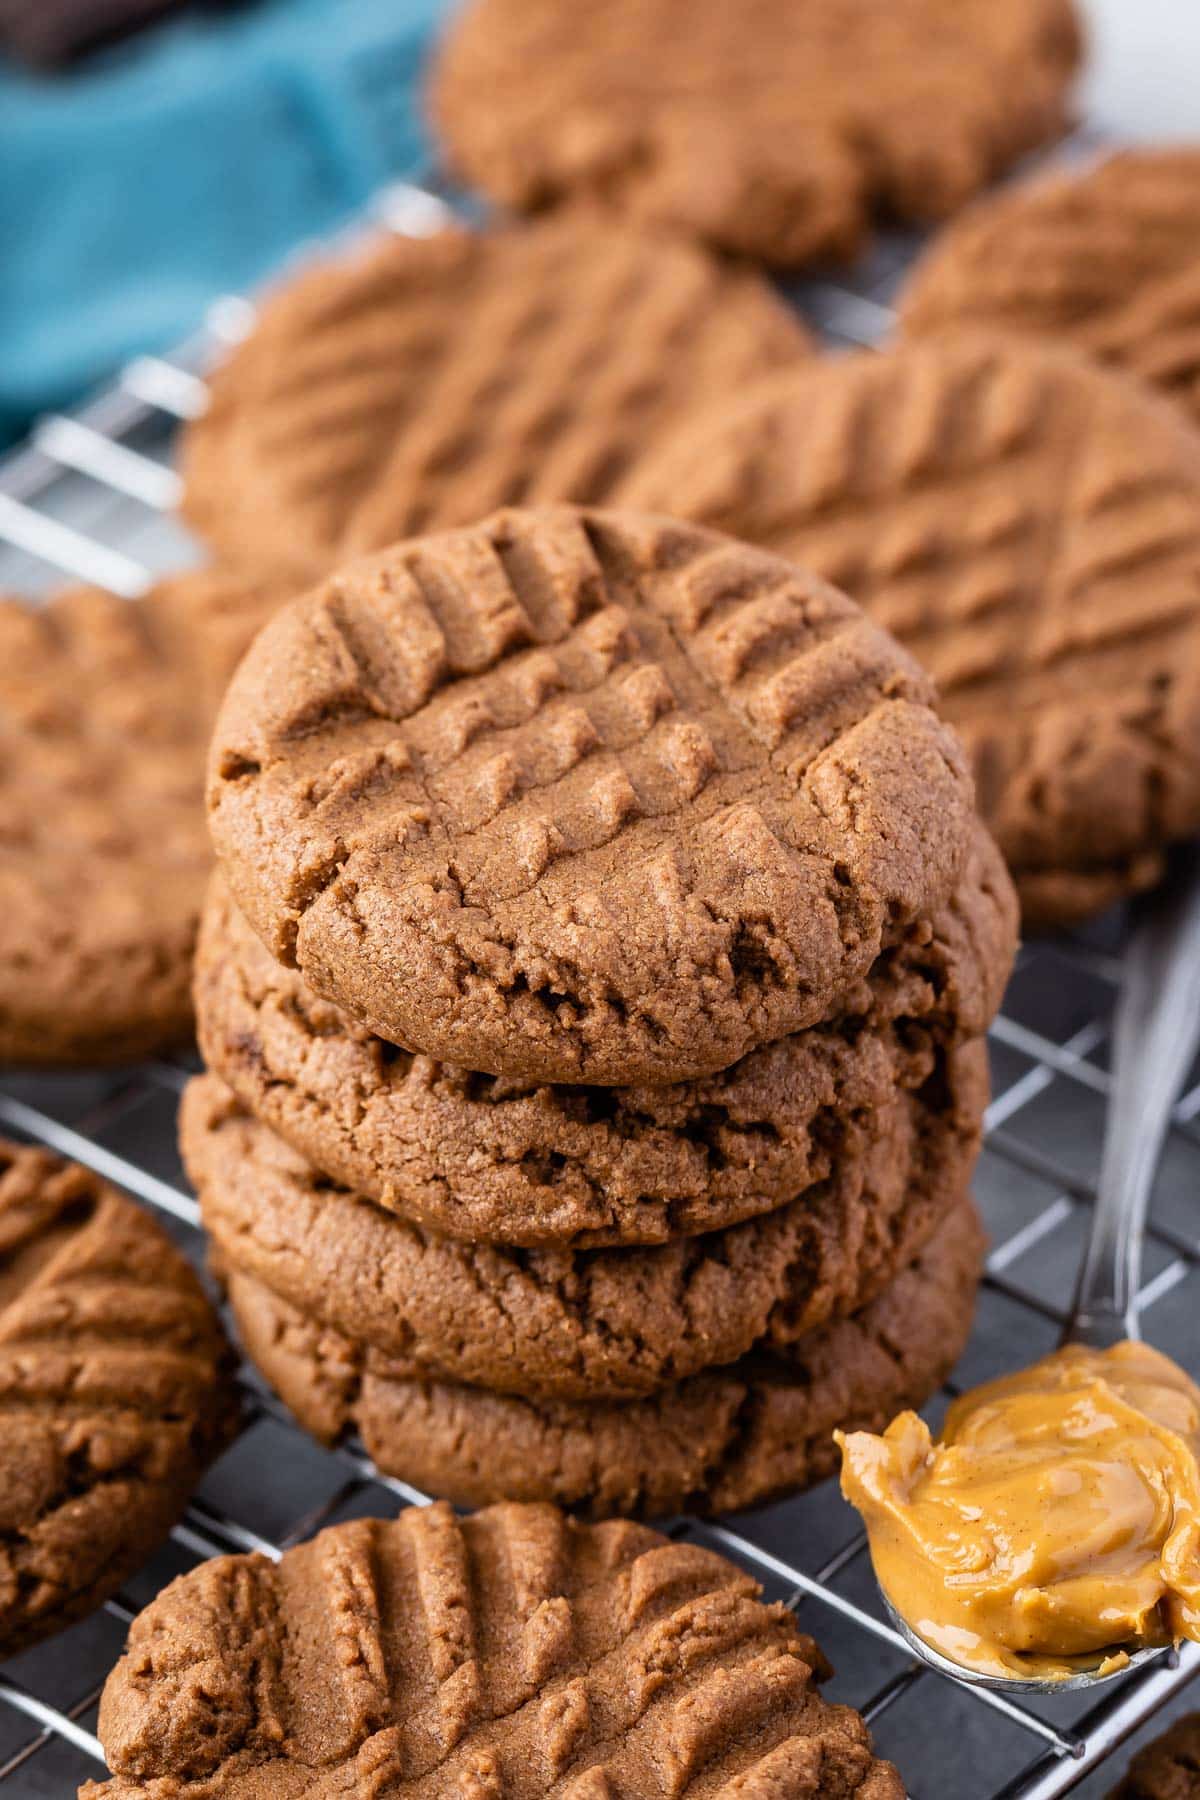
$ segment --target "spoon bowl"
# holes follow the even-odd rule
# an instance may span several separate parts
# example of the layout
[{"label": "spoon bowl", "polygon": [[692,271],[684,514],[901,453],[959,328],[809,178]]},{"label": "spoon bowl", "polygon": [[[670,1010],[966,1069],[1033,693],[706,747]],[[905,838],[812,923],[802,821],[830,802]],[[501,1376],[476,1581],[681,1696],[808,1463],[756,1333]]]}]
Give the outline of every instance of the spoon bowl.
[{"label": "spoon bowl", "polygon": [[1094,1689],[1123,1677],[1155,1658],[1171,1654],[1170,1646],[1161,1644],[1128,1651],[1128,1661],[1118,1668],[1100,1674],[1101,1657],[1093,1669],[1081,1669],[1061,1679],[1053,1679],[981,1672],[955,1662],[918,1635],[893,1606],[881,1589],[881,1596],[891,1622],[914,1654],[939,1673],[969,1685],[999,1690],[1010,1696],[1021,1695],[1053,1696]]}]

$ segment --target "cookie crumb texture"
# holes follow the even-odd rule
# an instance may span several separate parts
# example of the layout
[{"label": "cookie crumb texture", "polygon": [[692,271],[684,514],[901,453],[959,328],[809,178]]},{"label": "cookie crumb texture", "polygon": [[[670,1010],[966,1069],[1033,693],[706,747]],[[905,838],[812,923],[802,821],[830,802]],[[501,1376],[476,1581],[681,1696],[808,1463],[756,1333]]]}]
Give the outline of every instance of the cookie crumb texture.
[{"label": "cookie crumb texture", "polygon": [[0,600],[0,1060],[45,1065],[115,1063],[177,1045],[191,1037],[190,964],[211,855],[204,821],[204,764],[213,718],[229,673],[256,629],[288,592],[287,581],[256,572],[202,571],[169,579],[138,600],[124,600],[99,589],[71,588],[40,607],[13,599]]},{"label": "cookie crumb texture", "polygon": [[51,1064],[118,1061],[186,1040],[190,1031],[189,963],[210,856],[204,832],[203,773],[209,724],[181,662],[168,622],[152,601],[126,601],[96,589],[72,589],[40,608],[11,599],[0,603],[0,1059]]},{"label": "cookie crumb texture", "polygon": [[898,1094],[854,1128],[829,1177],[782,1207],[725,1230],[644,1249],[516,1249],[453,1241],[395,1216],[327,1181],[241,1107],[221,1082],[208,1075],[190,1083],[181,1112],[181,1146],[220,1265],[250,1274],[315,1318],[429,1374],[514,1393],[590,1400],[641,1395],[762,1346],[785,1347],[830,1318],[857,1310],[889,1283],[925,1244],[965,1191],[975,1159],[987,1089],[986,1051],[974,1042],[936,1063],[924,1092]]},{"label": "cookie crumb texture", "polygon": [[743,1793],[781,1800],[904,1800],[896,1769],[872,1756],[867,1728],[852,1710],[824,1702],[816,1689],[829,1666],[782,1606],[764,1604],[752,1579],[712,1552],[627,1523],[580,1525],[547,1506],[499,1506],[461,1520],[438,1504],[388,1521],[361,1520],[327,1529],[274,1564],[259,1555],[209,1561],[171,1584],[139,1617],[101,1699],[99,1734],[115,1778],[81,1788],[81,1800],[282,1800],[368,1793],[415,1800],[676,1800]]},{"label": "cookie crumb texture", "polygon": [[475,529],[405,543],[285,608],[258,637],[227,693],[211,753],[209,798],[212,833],[233,895],[272,953],[381,1038],[473,1069],[563,1083],[673,1082],[723,1069],[754,1048],[830,1016],[883,950],[954,891],[971,845],[972,788],[959,742],[932,712],[928,677],[843,596],[779,559],[666,519],[565,508],[500,513]]},{"label": "cookie crumb texture", "polygon": [[932,245],[913,273],[900,299],[901,325],[908,334],[925,335],[960,325],[1057,336],[1163,390],[1200,423],[1200,377],[1196,347],[1200,330],[1200,150],[1181,146],[1162,150],[1132,150],[1115,155],[1094,166],[1015,186],[977,205]]},{"label": "cookie crumb texture", "polygon": [[484,1076],[409,1054],[372,1035],[270,956],[216,878],[206,906],[196,957],[195,996],[198,1036],[206,1065],[232,1088],[245,1107],[326,1175],[394,1212],[464,1240],[530,1246],[659,1243],[720,1228],[771,1210],[827,1177],[872,1110],[931,1080],[944,1052],[988,1029],[1016,952],[1016,899],[998,850],[978,826],[964,875],[949,903],[883,954],[839,1018],[754,1051],[726,1072],[673,1086],[602,1089]]},{"label": "cookie crumb texture", "polygon": [[456,173],[508,207],[534,212],[584,198],[650,223],[680,228],[721,248],[778,265],[796,265],[820,256],[847,256],[859,247],[874,213],[922,220],[947,215],[1021,153],[1060,134],[1066,119],[1066,92],[1082,53],[1079,26],[1068,0],[741,0],[580,0],[470,0],[452,24],[433,72],[431,100],[435,125]]},{"label": "cookie crumb texture", "polygon": [[154,1221],[129,1200],[85,1170],[39,1151],[0,1140],[0,1598],[0,1655],[8,1656],[96,1608],[137,1570],[175,1522],[203,1468],[232,1432],[236,1416],[231,1357],[217,1320],[190,1266]]},{"label": "cookie crumb texture", "polygon": [[1026,924],[1066,923],[1156,881],[1166,846],[1200,828],[1200,436],[1163,398],[1060,345],[967,332],[910,342],[890,351],[816,364],[759,386],[740,405],[687,432],[644,469],[621,498],[631,506],[661,507],[792,557],[844,589],[928,668],[973,760],[979,804],[1014,873]]},{"label": "cookie crumb texture", "polygon": [[837,1466],[834,1428],[881,1430],[899,1409],[923,1406],[961,1354],[970,1328],[983,1254],[983,1236],[972,1206],[964,1198],[910,1266],[859,1313],[833,1321],[774,1354],[756,1353],[635,1400],[594,1403],[530,1399],[437,1379],[320,1323],[241,1270],[224,1269],[238,1331],[249,1356],[307,1429],[328,1442],[356,1428],[378,1468],[458,1504],[479,1505],[500,1499],[549,1500],[598,1518],[619,1514],[721,1513],[752,1506],[825,1479]]},{"label": "cookie crumb texture", "polygon": [[1200,1793],[1200,1713],[1192,1713],[1178,1720],[1165,1732],[1135,1755],[1124,1778],[1113,1791],[1110,1800],[1196,1800]]},{"label": "cookie crumb texture", "polygon": [[419,533],[472,524],[503,503],[604,502],[634,462],[697,406],[735,396],[747,380],[805,356],[811,342],[793,310],[755,272],[729,268],[693,245],[651,233],[573,217],[485,232],[447,230],[425,239],[386,238],[358,257],[323,265],[289,282],[264,303],[254,332],[211,377],[209,409],[185,433],[182,457],[187,519],[209,541],[237,558],[323,558],[325,566]]}]

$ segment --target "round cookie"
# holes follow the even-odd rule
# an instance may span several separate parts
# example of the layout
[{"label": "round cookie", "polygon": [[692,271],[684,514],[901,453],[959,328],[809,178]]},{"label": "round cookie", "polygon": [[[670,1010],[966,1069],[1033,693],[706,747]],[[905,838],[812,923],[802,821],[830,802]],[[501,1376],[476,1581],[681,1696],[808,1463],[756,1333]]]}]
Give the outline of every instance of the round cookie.
[{"label": "round cookie", "polygon": [[330,1183],[244,1110],[215,1076],[191,1082],[181,1108],[181,1146],[220,1268],[247,1272],[313,1317],[429,1374],[519,1394],[590,1400],[647,1393],[763,1345],[786,1346],[830,1317],[854,1311],[885,1286],[928,1240],[966,1187],[977,1154],[987,1089],[986,1050],[977,1041],[937,1058],[923,1092],[897,1095],[851,1130],[831,1158],[831,1175],[783,1207],[722,1231],[649,1248],[515,1250],[442,1238]]},{"label": "round cookie", "polygon": [[[213,712],[234,659],[283,592],[258,574],[206,573],[171,578],[140,600],[123,600],[98,589],[69,589],[43,606],[0,600],[0,1060],[53,1065],[120,1061],[166,1048],[191,1036],[190,969],[197,922],[211,855],[204,827],[203,770]],[[214,635],[208,628],[218,610],[223,623]]]},{"label": "round cookie", "polygon": [[1027,924],[1070,922],[1156,880],[1166,846],[1200,828],[1200,436],[1164,400],[1060,346],[1015,338],[962,334],[826,362],[768,383],[668,448],[629,485],[628,503],[653,507],[669,498],[678,512],[794,557],[844,588],[928,668],[973,759],[979,804],[1014,874]]},{"label": "round cookie", "polygon": [[177,1520],[205,1465],[222,1446],[237,1420],[231,1358],[214,1312],[188,1262],[146,1212],[89,1172],[43,1151],[0,1140],[0,1518],[0,1658],[8,1656],[94,1610],[140,1566]]},{"label": "round cookie", "polygon": [[639,1399],[594,1404],[520,1398],[430,1378],[318,1323],[251,1276],[227,1269],[229,1296],[243,1345],[262,1373],[310,1432],[329,1442],[353,1427],[380,1469],[458,1504],[477,1505],[499,1498],[551,1500],[594,1517],[622,1513],[724,1512],[754,1505],[828,1477],[837,1466],[834,1428],[881,1430],[899,1409],[922,1405],[954,1365],[968,1338],[984,1244],[974,1209],[964,1200],[908,1269],[858,1314],[825,1325],[779,1356],[754,1355]]},{"label": "round cookie", "polygon": [[1016,900],[997,849],[980,826],[962,882],[947,905],[878,960],[842,1017],[752,1052],[726,1072],[673,1086],[612,1089],[549,1086],[484,1076],[400,1051],[366,1031],[271,957],[216,878],[203,917],[195,964],[197,1031],[204,1060],[235,1092],[245,1107],[322,1172],[389,1209],[462,1239],[519,1245],[653,1243],[722,1227],[780,1205],[822,1179],[865,1114],[929,1079],[937,1049],[985,1032],[997,1009],[1015,948]]},{"label": "round cookie", "polygon": [[873,213],[923,220],[948,214],[1022,152],[1059,134],[1065,123],[1065,94],[1080,57],[1080,34],[1070,0],[782,0],[578,0],[470,0],[452,25],[434,68],[431,97],[433,120],[454,173],[508,207],[535,212],[585,198],[658,227],[676,227],[723,249],[781,266],[857,250]]},{"label": "round cookie", "polygon": [[752,1049],[834,1014],[883,949],[946,900],[959,880],[973,833],[972,788],[959,743],[932,711],[928,677],[844,597],[778,559],[667,519],[565,508],[501,512],[473,529],[413,541],[359,564],[278,613],[258,636],[227,691],[210,754],[209,810],[213,838],[233,895],[272,953],[381,1038],[469,1068],[539,1080],[607,1085],[680,1081],[727,1067]]},{"label": "round cookie", "polygon": [[746,380],[805,355],[810,341],[793,311],[758,275],[723,266],[693,245],[623,227],[572,218],[485,232],[445,231],[424,239],[384,239],[354,259],[319,266],[282,287],[264,306],[255,331],[212,376],[210,408],[185,434],[182,460],[187,518],[208,540],[236,557],[341,559],[420,532],[471,524],[503,503],[556,501],[603,502],[631,463],[698,404],[736,394]]},{"label": "round cookie", "polygon": [[1196,348],[1200,326],[1200,148],[1127,150],[1093,166],[1010,188],[976,206],[934,242],[911,277],[900,299],[902,329],[911,334],[929,334],[962,324],[1060,337],[1164,390],[1200,422],[1200,362]]},{"label": "round cookie", "polygon": [[810,1800],[818,1793],[850,1800],[904,1800],[897,1770],[872,1756],[869,1735],[857,1712],[823,1702],[816,1689],[830,1667],[784,1606],[764,1604],[752,1577],[712,1551],[624,1522],[587,1526],[545,1506],[498,1506],[463,1519],[435,1505],[331,1526],[273,1563],[261,1554],[216,1558],[177,1578],[138,1618],[102,1696],[98,1730],[114,1779],[84,1785],[80,1800],[142,1800],[151,1793],[187,1800],[298,1800],[299,1795],[385,1795],[394,1800],[624,1800],[741,1795]]}]

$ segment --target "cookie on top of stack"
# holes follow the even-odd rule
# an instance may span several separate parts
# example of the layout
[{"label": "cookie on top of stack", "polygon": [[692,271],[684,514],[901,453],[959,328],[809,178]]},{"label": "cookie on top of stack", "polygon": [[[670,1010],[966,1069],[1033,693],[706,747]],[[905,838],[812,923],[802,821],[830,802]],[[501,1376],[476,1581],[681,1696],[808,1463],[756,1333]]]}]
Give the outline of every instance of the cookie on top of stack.
[{"label": "cookie on top of stack", "polygon": [[665,518],[566,507],[499,512],[479,526],[398,544],[290,604],[262,631],[227,692],[210,755],[210,822],[222,873],[210,893],[198,960],[195,1005],[209,1073],[194,1081],[183,1106],[182,1145],[246,1348],[303,1421],[326,1439],[356,1427],[381,1468],[454,1500],[551,1499],[594,1514],[744,1506],[831,1472],[834,1425],[863,1425],[925,1400],[959,1353],[971,1315],[982,1241],[967,1191],[987,1091],[982,1039],[1014,953],[1015,899],[997,852],[975,818],[964,756],[916,663],[840,594],[776,557]]}]

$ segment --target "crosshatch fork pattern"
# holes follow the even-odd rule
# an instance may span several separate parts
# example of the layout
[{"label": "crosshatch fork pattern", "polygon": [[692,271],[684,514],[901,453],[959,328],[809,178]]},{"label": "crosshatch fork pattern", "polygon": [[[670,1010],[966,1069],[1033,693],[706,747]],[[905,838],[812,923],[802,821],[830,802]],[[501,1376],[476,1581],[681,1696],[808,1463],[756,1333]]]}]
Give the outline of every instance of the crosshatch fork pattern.
[{"label": "crosshatch fork pattern", "polygon": [[[1112,1750],[1200,1674],[1200,1648],[1187,1646],[1105,1690],[1098,1704],[1065,1699],[1027,1707],[947,1682],[917,1666],[882,1619],[861,1534],[829,1482],[813,1493],[721,1524],[671,1520],[672,1533],[698,1536],[755,1571],[772,1597],[788,1599],[840,1669],[831,1691],[866,1713],[882,1752],[898,1760],[916,1800],[1044,1800],[1071,1790],[1097,1798],[1113,1784]],[[1110,922],[1087,936],[1027,946],[991,1038],[994,1093],[976,1189],[994,1241],[975,1334],[956,1379],[964,1386],[1051,1347],[1064,1314],[1094,1186],[1107,1081],[1105,1054],[1120,963],[1120,927]],[[130,1619],[164,1581],[205,1556],[254,1549],[273,1556],[333,1520],[425,1502],[425,1496],[375,1470],[356,1444],[321,1451],[247,1370],[247,1425],[237,1444],[204,1482],[165,1550],[95,1617],[0,1668],[0,1789],[33,1800],[66,1794],[103,1767],[95,1732],[96,1702]],[[86,578],[131,595],[154,570],[180,564],[190,547],[165,514],[178,497],[170,456],[173,430],[204,404],[202,370],[215,351],[244,333],[253,313],[243,301],[216,305],[203,332],[169,359],[141,358],[109,391],[75,417],[43,420],[27,446],[0,466],[0,586],[38,593],[67,578]],[[0,1128],[77,1158],[144,1200],[194,1254],[202,1254],[196,1206],[183,1181],[174,1146],[174,1109],[190,1066],[184,1059],[108,1074],[0,1078]],[[1170,1353],[1193,1356],[1200,1278],[1200,1080],[1180,1100],[1155,1199],[1142,1298],[1148,1335]],[[850,287],[807,281],[798,291],[807,311],[838,342],[870,342],[888,328],[888,298],[913,245],[887,240]],[[440,199],[424,190],[398,188],[380,198],[379,220],[404,232],[435,230],[446,214]]]}]

